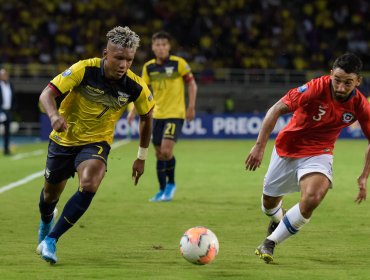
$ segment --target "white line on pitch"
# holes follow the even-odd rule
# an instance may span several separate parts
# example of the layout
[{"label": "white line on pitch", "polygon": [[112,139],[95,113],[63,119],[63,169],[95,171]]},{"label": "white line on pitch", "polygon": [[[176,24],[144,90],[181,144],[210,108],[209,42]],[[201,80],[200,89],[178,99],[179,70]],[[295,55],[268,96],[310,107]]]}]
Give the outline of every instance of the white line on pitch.
[{"label": "white line on pitch", "polygon": [[18,160],[23,159],[29,157],[40,155],[44,154],[44,150],[40,149],[39,150],[31,151],[33,152],[23,153],[17,154],[11,157],[11,160]]},{"label": "white line on pitch", "polygon": [[128,144],[131,141],[127,139],[123,139],[123,140],[116,141],[112,143],[111,148],[114,149],[115,149],[121,146]]},{"label": "white line on pitch", "polygon": [[[37,172],[27,176],[17,181],[11,183],[2,187],[0,187],[0,194],[19,186],[26,184],[31,181],[38,178],[43,176],[44,172],[44,170]],[[130,140],[124,139],[125,140],[120,140],[113,143],[111,146],[112,149],[115,149],[130,142]]]},{"label": "white line on pitch", "polygon": [[27,183],[37,178],[41,177],[44,173],[44,171],[40,171],[35,173],[34,173],[25,177],[20,180],[13,182],[7,185],[0,188],[0,193],[2,193],[19,186]]}]

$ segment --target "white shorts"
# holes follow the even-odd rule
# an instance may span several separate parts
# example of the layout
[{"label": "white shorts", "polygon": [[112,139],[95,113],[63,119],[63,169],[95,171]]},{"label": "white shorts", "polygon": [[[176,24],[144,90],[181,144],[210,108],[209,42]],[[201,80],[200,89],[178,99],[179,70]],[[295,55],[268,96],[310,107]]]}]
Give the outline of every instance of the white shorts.
[{"label": "white shorts", "polygon": [[264,178],[263,193],[269,196],[275,197],[284,195],[288,193],[296,192],[300,192],[299,181],[305,175],[311,173],[322,173],[329,179],[332,185],[332,171],[333,155],[326,154],[301,158],[289,158],[279,157],[274,146],[268,170]]}]

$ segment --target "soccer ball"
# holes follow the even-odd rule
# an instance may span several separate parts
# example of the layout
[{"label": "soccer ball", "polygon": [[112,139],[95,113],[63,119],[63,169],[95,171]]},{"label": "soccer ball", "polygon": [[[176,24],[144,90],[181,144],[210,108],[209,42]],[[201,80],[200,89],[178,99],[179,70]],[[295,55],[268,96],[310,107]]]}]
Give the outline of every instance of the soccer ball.
[{"label": "soccer ball", "polygon": [[209,263],[213,261],[218,253],[219,249],[219,243],[217,238],[215,234],[210,230],[205,227],[199,226],[188,229],[186,232],[185,232],[180,241],[180,251],[182,255],[185,259],[191,263],[200,265],[204,265]]}]

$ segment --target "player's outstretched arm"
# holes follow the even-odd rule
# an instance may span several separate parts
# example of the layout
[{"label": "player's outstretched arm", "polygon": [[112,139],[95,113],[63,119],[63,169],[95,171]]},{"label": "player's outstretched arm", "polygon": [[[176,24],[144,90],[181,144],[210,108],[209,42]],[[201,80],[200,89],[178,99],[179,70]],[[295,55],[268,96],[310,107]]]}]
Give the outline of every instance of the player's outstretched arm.
[{"label": "player's outstretched arm", "polygon": [[361,174],[357,180],[359,188],[359,192],[355,200],[359,205],[362,201],[366,200],[367,192],[367,182],[370,171],[370,142],[369,142],[365,155],[365,162],[363,170]]},{"label": "player's outstretched arm", "polygon": [[148,155],[148,149],[150,141],[152,126],[152,109],[148,114],[144,115],[140,115],[140,119],[139,126],[140,133],[139,148],[137,158],[134,162],[133,164],[132,171],[132,177],[134,181],[134,183],[136,186],[139,180],[139,179],[144,172],[145,162],[146,159]]},{"label": "player's outstretched arm", "polygon": [[280,116],[288,112],[289,110],[288,106],[280,100],[272,106],[268,111],[263,121],[257,140],[255,144],[252,148],[245,161],[246,170],[255,171],[260,165],[262,161],[265,148],[270,135],[275,126],[277,121]]}]

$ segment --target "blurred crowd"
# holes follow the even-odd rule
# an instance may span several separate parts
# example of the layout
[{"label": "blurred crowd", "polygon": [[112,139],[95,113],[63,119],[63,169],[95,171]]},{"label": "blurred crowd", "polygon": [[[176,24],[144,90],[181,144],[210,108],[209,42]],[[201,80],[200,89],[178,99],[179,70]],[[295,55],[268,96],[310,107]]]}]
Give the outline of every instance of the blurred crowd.
[{"label": "blurred crowd", "polygon": [[214,68],[222,68],[297,69],[327,69],[334,58],[347,51],[355,52],[363,59],[365,68],[370,70],[370,21],[370,8],[368,0],[314,0],[310,1],[300,0],[186,0],[182,1],[160,0],[111,0],[107,1],[95,0],[54,0],[12,1],[0,0],[1,9],[0,18],[0,44],[1,48],[0,63],[16,63],[69,64],[81,59],[102,55],[106,32],[116,25],[127,25],[140,35],[142,40],[135,61],[138,66],[151,57],[151,36],[155,31],[166,30],[174,36],[173,49],[174,53],[187,59],[195,71],[210,71]]}]

